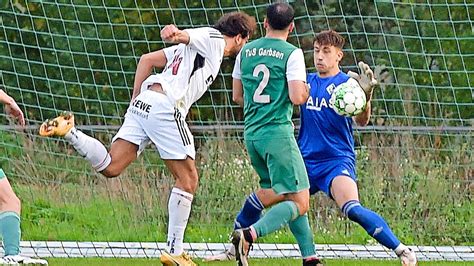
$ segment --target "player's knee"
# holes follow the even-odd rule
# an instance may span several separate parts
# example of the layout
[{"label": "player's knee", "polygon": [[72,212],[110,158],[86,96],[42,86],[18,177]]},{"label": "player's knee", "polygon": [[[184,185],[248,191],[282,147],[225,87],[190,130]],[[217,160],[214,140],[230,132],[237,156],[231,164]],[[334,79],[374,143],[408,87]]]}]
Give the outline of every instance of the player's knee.
[{"label": "player's knee", "polygon": [[309,209],[309,200],[299,199],[295,201],[294,201],[298,209],[298,213],[299,215],[303,215],[307,213]]},{"label": "player's knee", "polygon": [[0,204],[5,207],[2,207],[11,211],[16,211],[14,212],[20,213],[21,209],[21,202],[19,198],[14,194],[11,195],[4,199]]},{"label": "player's knee", "polygon": [[298,209],[298,214],[300,215],[304,215],[309,209],[309,190],[304,190],[306,191],[301,191],[297,193],[287,195],[287,200],[289,200],[293,201],[296,205]]},{"label": "player's knee", "polygon": [[356,200],[351,200],[344,204],[341,210],[345,216],[349,218],[350,220],[362,225],[366,230],[369,230],[368,226],[372,224],[370,221],[370,217],[372,212],[364,207]]},{"label": "player's knee", "polygon": [[104,176],[108,178],[114,178],[118,176],[122,173],[125,168],[122,164],[117,163],[112,160],[112,162],[103,170],[100,173]]},{"label": "player's knee", "polygon": [[12,200],[12,205],[13,203],[14,208],[17,212],[18,213],[22,212],[21,211],[21,200],[15,195]]},{"label": "player's knee", "polygon": [[109,178],[114,178],[120,175],[122,171],[123,170],[116,168],[112,167],[108,167],[102,171],[101,174],[106,177]]},{"label": "player's knee", "polygon": [[300,202],[302,203],[298,204],[299,215],[303,215],[307,213],[309,209],[309,202]]},{"label": "player's knee", "polygon": [[194,194],[196,191],[198,187],[198,175],[196,171],[192,171],[182,176],[177,180],[177,186],[181,189],[189,193]]}]

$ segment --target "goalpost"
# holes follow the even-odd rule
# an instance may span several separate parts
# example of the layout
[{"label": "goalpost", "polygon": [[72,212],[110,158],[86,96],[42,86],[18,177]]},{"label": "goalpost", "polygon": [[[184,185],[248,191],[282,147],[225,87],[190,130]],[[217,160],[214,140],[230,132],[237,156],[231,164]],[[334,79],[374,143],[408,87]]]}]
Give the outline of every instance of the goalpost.
[{"label": "goalpost", "polygon": [[[13,96],[24,111],[29,125],[21,132],[4,115],[0,116],[0,163],[22,201],[23,250],[41,256],[98,256],[153,257],[161,252],[166,237],[167,199],[172,179],[151,147],[119,178],[107,179],[99,175],[62,140],[41,138],[36,134],[40,123],[64,110],[73,111],[79,128],[108,144],[121,124],[130,99],[136,65],[141,55],[165,47],[158,33],[164,25],[172,23],[182,28],[212,25],[225,12],[240,10],[256,17],[259,24],[254,39],[264,34],[263,21],[268,0],[237,1],[227,0],[201,1],[176,0],[170,1],[103,0],[55,1],[7,1],[0,2],[0,87]],[[370,126],[355,129],[361,202],[383,215],[401,240],[417,249],[421,259],[474,260],[474,237],[472,220],[473,166],[472,159],[474,108],[474,4],[467,1],[450,2],[370,1],[310,1],[294,0],[296,30],[290,36],[289,41],[304,50],[308,71],[313,71],[312,42],[315,33],[330,28],[339,31],[346,39],[342,69],[355,71],[357,62],[363,60],[373,67],[381,85],[375,89]],[[196,195],[185,241],[194,255],[199,256],[222,250],[232,227],[233,219],[245,196],[257,186],[257,178],[251,167],[242,143],[242,110],[232,102],[231,89],[232,59],[224,59],[220,74],[207,93],[190,110],[188,121],[195,136],[199,155],[196,161],[200,175],[200,187]],[[394,258],[393,254],[379,246],[356,225],[343,218],[334,204],[320,194],[312,200],[310,216],[319,255],[328,258]],[[296,245],[288,232],[283,230],[256,246],[254,257],[298,257]]]}]

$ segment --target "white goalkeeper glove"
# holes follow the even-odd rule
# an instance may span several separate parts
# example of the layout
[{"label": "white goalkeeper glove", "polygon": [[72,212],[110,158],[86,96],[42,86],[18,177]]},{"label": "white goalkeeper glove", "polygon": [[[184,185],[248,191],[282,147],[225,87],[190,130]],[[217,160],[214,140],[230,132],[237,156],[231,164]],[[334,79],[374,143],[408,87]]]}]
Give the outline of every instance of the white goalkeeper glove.
[{"label": "white goalkeeper glove", "polygon": [[364,91],[365,92],[367,101],[371,101],[373,91],[378,82],[376,80],[373,72],[367,64],[361,61],[357,64],[360,70],[360,74],[350,71],[347,74],[352,78],[353,78],[358,81],[359,84]]}]

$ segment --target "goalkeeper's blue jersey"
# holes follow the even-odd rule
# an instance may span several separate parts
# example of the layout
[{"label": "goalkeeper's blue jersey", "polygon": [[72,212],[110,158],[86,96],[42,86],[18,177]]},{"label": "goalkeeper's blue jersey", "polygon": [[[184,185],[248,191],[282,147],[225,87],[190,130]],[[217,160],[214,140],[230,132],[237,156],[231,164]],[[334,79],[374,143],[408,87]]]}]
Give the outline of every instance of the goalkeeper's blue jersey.
[{"label": "goalkeeper's blue jersey", "polygon": [[305,162],[309,163],[341,158],[350,158],[355,164],[354,141],[352,127],[353,122],[351,118],[339,115],[332,109],[329,102],[332,92],[336,86],[348,81],[349,76],[341,71],[337,75],[331,77],[323,78],[319,77],[317,73],[308,74],[307,81],[310,86],[310,95],[305,105],[301,105],[301,125],[298,138],[298,144]]}]

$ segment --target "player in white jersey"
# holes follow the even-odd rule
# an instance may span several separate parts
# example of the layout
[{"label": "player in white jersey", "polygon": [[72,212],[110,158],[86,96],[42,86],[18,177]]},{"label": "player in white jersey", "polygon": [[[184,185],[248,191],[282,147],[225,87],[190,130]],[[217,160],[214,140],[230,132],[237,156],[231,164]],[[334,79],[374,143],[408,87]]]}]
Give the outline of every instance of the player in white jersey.
[{"label": "player in white jersey", "polygon": [[[198,185],[198,176],[194,161],[195,153],[193,138],[185,119],[191,105],[201,97],[217,76],[223,57],[237,54],[256,28],[255,18],[241,12],[234,12],[224,15],[213,27],[179,30],[175,25],[167,25],[161,31],[161,36],[164,41],[179,44],[143,55],[138,63],[134,82],[133,95],[122,126],[114,138],[109,151],[96,139],[86,135],[74,127],[74,116],[69,112],[42,124],[40,128],[40,136],[63,136],[83,156],[88,160],[97,171],[108,177],[116,177],[132,162],[150,141],[155,145],[160,155],[176,181],[168,202],[169,215],[167,251],[162,254],[161,259],[164,265],[195,265],[183,250],[183,238],[190,212],[193,197]],[[164,68],[160,74],[150,75],[153,67]]]}]

